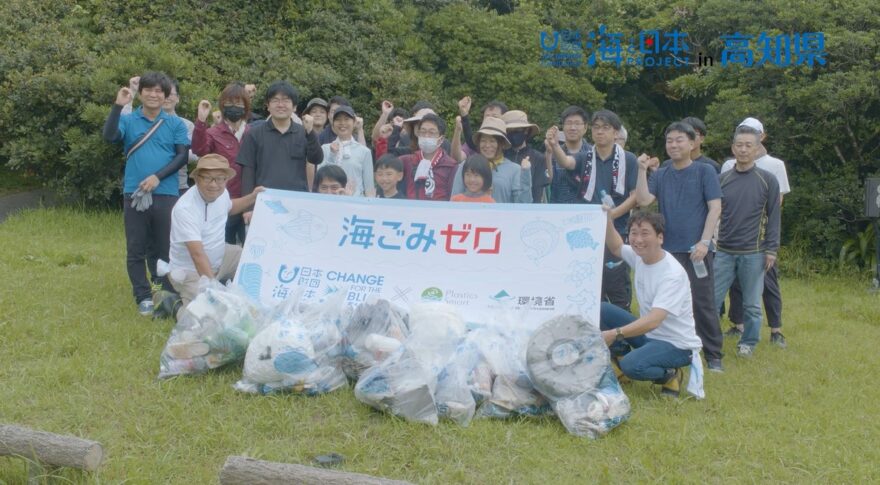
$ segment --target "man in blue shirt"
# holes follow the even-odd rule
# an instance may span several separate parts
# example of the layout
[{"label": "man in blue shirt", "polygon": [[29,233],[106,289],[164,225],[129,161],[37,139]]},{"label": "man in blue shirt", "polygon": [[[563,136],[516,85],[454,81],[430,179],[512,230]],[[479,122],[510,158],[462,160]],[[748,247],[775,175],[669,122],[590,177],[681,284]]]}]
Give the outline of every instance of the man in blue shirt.
[{"label": "man in blue shirt", "polygon": [[[712,165],[694,161],[691,157],[697,135],[692,125],[682,122],[676,122],[669,125],[665,132],[667,152],[671,159],[671,163],[661,168],[648,180],[647,174],[650,157],[644,154],[639,157],[639,169],[636,193],[638,205],[645,207],[658,199],[659,210],[666,222],[666,228],[663,249],[672,254],[686,271],[690,284],[696,331],[702,342],[708,369],[719,373],[724,369],[721,362],[723,339],[715,306],[713,263],[713,254],[710,250],[711,241],[721,210],[721,190],[717,175]],[[702,264],[702,271],[695,271]]]},{"label": "man in blue shirt", "polygon": [[[188,161],[189,141],[186,127],[180,118],[165,113],[162,108],[173,87],[169,76],[159,72],[148,72],[140,77],[138,92],[143,104],[130,114],[121,115],[122,108],[132,101],[133,93],[127,86],[120,89],[103,130],[103,138],[110,143],[122,142],[126,159],[123,183],[124,205],[124,220],[127,248],[127,268],[139,314],[150,317],[153,309],[151,284],[146,275],[147,265],[154,283],[161,283],[168,291],[173,290],[167,279],[157,277],[156,259],[168,260],[170,235],[171,212],[179,194],[177,172]],[[144,203],[151,199],[152,204]]]}]

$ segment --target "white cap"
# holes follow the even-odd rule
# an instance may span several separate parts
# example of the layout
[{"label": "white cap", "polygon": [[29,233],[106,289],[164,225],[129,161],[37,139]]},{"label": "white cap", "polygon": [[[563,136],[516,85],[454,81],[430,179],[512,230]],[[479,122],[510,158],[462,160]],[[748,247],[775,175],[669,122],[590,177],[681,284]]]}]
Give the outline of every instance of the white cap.
[{"label": "white cap", "polygon": [[756,118],[748,117],[741,122],[738,126],[746,126],[756,130],[761,133],[764,133],[764,128],[762,123]]}]

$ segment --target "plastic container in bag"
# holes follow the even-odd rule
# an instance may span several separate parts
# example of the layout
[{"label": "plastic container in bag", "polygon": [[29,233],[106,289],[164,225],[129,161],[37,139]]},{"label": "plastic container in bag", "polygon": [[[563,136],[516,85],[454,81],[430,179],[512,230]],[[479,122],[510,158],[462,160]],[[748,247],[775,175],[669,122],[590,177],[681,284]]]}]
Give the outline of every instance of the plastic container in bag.
[{"label": "plastic container in bag", "polygon": [[263,317],[261,309],[253,303],[241,289],[235,285],[225,286],[217,281],[204,278],[200,283],[203,287],[202,291],[180,312],[178,320],[161,354],[159,379],[181,375],[190,375],[202,373],[231,363],[240,362],[244,359],[249,343],[259,330]]},{"label": "plastic container in bag", "polygon": [[394,306],[386,300],[373,298],[357,307],[345,327],[343,338],[344,353],[341,360],[343,369],[349,378],[356,380],[364,370],[377,364],[383,360],[401,344],[409,335],[409,317],[405,311]]}]

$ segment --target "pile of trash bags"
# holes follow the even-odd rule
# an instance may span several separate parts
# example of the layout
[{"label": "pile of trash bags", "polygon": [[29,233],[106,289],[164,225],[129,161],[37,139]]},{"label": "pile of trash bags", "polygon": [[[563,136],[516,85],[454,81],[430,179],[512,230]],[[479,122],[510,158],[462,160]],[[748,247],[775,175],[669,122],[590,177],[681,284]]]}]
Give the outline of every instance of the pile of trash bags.
[{"label": "pile of trash bags", "polygon": [[364,404],[410,421],[436,425],[442,418],[466,427],[474,418],[504,419],[513,416],[557,415],[569,433],[597,439],[628,419],[631,407],[611,368],[609,353],[597,326],[576,315],[558,316],[535,328],[524,327],[513,315],[500,311],[487,322],[465,322],[454,306],[443,303],[413,304],[408,312],[376,296],[352,309],[346,302],[347,291],[334,292],[318,302],[303,302],[300,292],[270,310],[259,310],[240,290],[213,283],[186,307],[162,354],[160,377],[203,372],[232,362],[243,362],[243,377],[233,386],[239,391],[257,394],[288,392],[315,395],[331,392],[353,381],[355,397]]}]

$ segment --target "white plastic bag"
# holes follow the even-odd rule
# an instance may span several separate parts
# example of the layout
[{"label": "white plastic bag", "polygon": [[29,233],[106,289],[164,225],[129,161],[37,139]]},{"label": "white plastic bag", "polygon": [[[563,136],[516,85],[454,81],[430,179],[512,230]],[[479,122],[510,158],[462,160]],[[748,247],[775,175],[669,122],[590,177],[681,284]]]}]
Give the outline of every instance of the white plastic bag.
[{"label": "white plastic bag", "polygon": [[180,375],[190,375],[197,374],[235,362],[240,362],[244,359],[249,343],[258,331],[263,318],[262,311],[237,285],[225,286],[215,280],[204,279],[202,291],[180,312],[176,326],[172,331],[160,357],[159,379]]},{"label": "white plastic bag", "polygon": [[263,394],[285,391],[315,395],[330,392],[346,384],[346,379],[340,365],[341,345],[341,325],[344,314],[348,310],[343,301],[347,291],[339,291],[320,303],[308,305],[299,303],[299,295],[292,297],[272,312],[268,320],[272,322],[253,339],[247,351],[242,379],[233,386],[239,391]]}]

